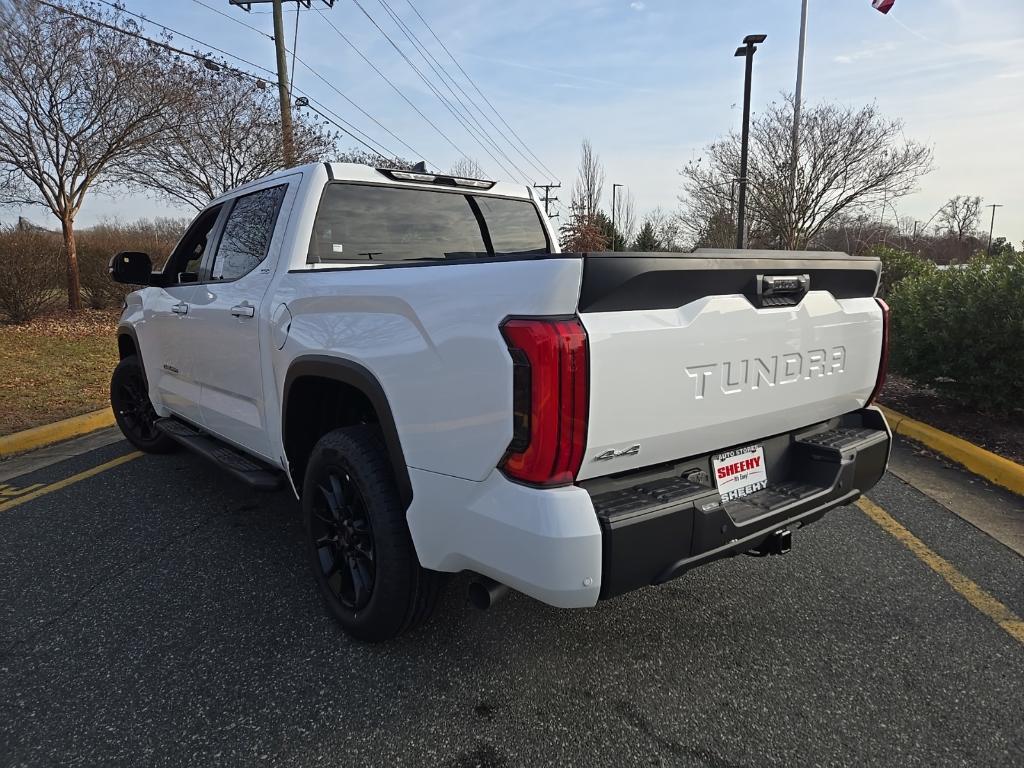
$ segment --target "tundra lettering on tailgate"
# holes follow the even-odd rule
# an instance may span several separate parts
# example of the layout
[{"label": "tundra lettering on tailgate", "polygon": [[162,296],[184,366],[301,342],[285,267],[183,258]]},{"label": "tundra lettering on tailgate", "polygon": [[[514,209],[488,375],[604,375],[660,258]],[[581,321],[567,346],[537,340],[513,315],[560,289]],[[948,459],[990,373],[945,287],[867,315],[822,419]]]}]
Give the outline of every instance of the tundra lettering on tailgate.
[{"label": "tundra lettering on tailgate", "polygon": [[823,349],[811,350],[804,353],[793,352],[765,357],[727,361],[686,367],[685,371],[694,382],[694,398],[700,400],[718,391],[725,395],[771,387],[842,374],[846,368],[846,349],[841,345],[827,350]]}]

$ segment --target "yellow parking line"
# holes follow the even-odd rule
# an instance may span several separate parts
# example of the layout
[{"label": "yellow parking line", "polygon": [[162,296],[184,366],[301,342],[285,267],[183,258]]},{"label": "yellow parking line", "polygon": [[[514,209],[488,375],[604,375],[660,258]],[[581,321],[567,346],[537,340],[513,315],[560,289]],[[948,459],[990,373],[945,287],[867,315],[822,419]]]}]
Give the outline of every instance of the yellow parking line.
[{"label": "yellow parking line", "polygon": [[918,558],[946,580],[948,584],[975,608],[988,617],[1020,643],[1024,644],[1024,621],[1013,613],[1009,608],[984,590],[976,583],[962,574],[951,564],[931,549],[883,509],[868,499],[863,497],[855,503],[863,512],[883,529],[902,543]]},{"label": "yellow parking line", "polygon": [[31,492],[7,501],[0,503],[0,512],[4,512],[32,500],[67,487],[138,458],[144,454],[137,451],[122,456],[97,466],[55,482],[38,488]]}]

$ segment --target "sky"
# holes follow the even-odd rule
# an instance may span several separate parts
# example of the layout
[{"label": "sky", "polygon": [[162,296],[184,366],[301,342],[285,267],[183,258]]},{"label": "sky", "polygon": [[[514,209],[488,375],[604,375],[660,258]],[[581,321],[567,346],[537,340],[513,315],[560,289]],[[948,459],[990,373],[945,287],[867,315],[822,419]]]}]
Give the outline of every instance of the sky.
[{"label": "sky", "polygon": [[[500,113],[563,186],[561,197],[567,202],[583,138],[590,139],[606,170],[606,196],[613,182],[627,186],[641,214],[657,205],[669,211],[678,207],[679,169],[707,144],[741,125],[743,61],[732,54],[746,33],[768,34],[754,61],[753,113],[794,88],[801,0],[385,0],[442,62],[455,69],[414,13],[414,5]],[[997,203],[996,235],[1024,242],[1024,53],[1024,0],[898,0],[888,16],[871,9],[870,0],[810,0],[804,84],[805,105],[827,100],[857,106],[875,102],[884,116],[902,120],[905,136],[933,147],[936,165],[914,195],[897,202],[898,215],[927,221],[951,195],[982,195],[985,204]],[[314,0],[314,9],[300,12],[297,56],[417,152],[416,156],[448,169],[460,153],[390,88],[326,22],[330,21],[370,58],[463,153],[478,160],[491,178],[509,178],[424,85],[352,0],[337,0],[330,9]],[[190,0],[123,0],[126,8],[264,67],[275,66],[271,40]],[[79,227],[108,218],[191,214],[139,195],[115,198],[93,195],[80,214]],[[300,64],[295,73],[295,85],[387,146],[414,156]],[[230,6],[227,0],[200,0],[232,17],[270,33],[270,5],[254,5],[252,14]],[[358,0],[364,9],[422,66],[379,0]],[[505,148],[533,182],[550,181]],[[296,11],[288,10],[285,17],[291,47]],[[26,213],[41,223],[49,217],[39,210]],[[178,38],[179,46],[193,50],[198,44]]]}]

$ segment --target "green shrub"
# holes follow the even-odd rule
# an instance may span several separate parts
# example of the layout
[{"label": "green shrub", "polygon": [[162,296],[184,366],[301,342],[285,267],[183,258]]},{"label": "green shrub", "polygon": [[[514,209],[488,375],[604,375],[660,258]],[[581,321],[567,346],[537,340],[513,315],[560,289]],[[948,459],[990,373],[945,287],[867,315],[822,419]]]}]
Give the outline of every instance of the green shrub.
[{"label": "green shrub", "polygon": [[909,276],[919,275],[936,270],[936,264],[908,251],[886,246],[877,246],[871,250],[870,255],[880,258],[882,262],[882,270],[878,293],[881,298],[888,299],[896,285]]},{"label": "green shrub", "polygon": [[60,270],[61,241],[56,233],[33,229],[3,228],[0,232],[0,313],[9,321],[18,323],[31,320],[57,301]]},{"label": "green shrub", "polygon": [[968,263],[943,270],[931,269],[905,276],[892,290],[892,359],[893,369],[969,405],[985,410],[1003,413],[1019,410],[1024,402],[1024,279],[1024,254],[1005,257],[977,256]]}]

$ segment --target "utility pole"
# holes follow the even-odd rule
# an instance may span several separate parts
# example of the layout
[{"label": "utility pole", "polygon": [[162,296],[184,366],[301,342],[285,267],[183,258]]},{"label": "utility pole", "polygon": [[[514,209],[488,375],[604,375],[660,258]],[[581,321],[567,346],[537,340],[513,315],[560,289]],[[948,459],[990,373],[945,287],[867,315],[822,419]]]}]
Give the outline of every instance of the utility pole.
[{"label": "utility pole", "polygon": [[994,220],[996,208],[1004,206],[1001,204],[992,204],[985,206],[992,209],[988,247],[987,251],[990,256],[992,255],[992,247],[994,227]]},{"label": "utility pole", "polygon": [[796,185],[797,169],[799,158],[799,142],[801,111],[804,57],[806,37],[808,5],[808,0],[802,0],[801,18],[799,39],[797,72],[794,99],[794,103],[790,176],[789,201],[789,214],[793,217],[792,230],[793,241],[789,244],[795,248],[797,219],[796,210]]},{"label": "utility pole", "polygon": [[622,184],[613,183],[612,186],[612,249],[613,253],[616,249],[617,241],[616,216],[616,194],[617,188],[625,186]]},{"label": "utility pole", "polygon": [[560,184],[535,184],[533,185],[535,189],[543,189],[544,193],[543,200],[545,213],[548,219],[552,219],[557,217],[558,213],[552,214],[550,211],[550,204],[559,200],[556,196],[551,196],[550,191],[553,189],[558,189],[562,186]]},{"label": "utility pole", "polygon": [[764,42],[766,35],[747,35],[743,40],[744,45],[735,50],[735,57],[745,57],[744,101],[741,146],[741,162],[739,184],[739,195],[736,244],[737,249],[744,249],[746,240],[744,229],[746,197],[749,131],[752,69],[753,56],[757,49],[756,45]]},{"label": "utility pole", "polygon": [[[291,109],[290,84],[288,75],[287,56],[283,15],[283,0],[229,0],[229,4],[250,12],[252,4],[264,4],[268,3],[272,5],[276,59],[282,133],[282,155],[285,168],[292,167],[296,162]],[[293,1],[307,8],[311,7],[312,0],[287,0]],[[328,7],[333,7],[334,0],[321,0]]]}]

